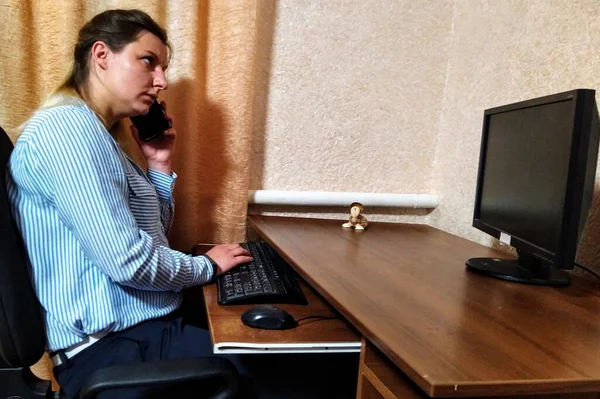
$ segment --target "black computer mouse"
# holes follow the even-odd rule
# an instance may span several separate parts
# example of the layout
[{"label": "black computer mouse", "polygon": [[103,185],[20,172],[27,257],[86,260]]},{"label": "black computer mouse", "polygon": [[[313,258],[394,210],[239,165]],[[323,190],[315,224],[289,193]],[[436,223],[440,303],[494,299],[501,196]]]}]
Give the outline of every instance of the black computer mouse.
[{"label": "black computer mouse", "polygon": [[251,308],[242,314],[241,319],[244,324],[250,327],[259,329],[284,330],[297,327],[297,323],[292,315],[285,310],[269,305],[259,305]]}]

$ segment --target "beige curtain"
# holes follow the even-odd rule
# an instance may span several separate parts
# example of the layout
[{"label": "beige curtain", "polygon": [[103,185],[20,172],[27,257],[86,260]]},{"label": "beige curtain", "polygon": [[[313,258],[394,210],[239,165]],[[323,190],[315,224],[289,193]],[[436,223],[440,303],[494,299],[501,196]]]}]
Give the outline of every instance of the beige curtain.
[{"label": "beige curtain", "polygon": [[[90,0],[0,0],[0,29],[2,41],[0,52],[0,125],[9,132],[13,141],[17,139],[16,127],[21,124],[60,81],[68,67],[77,32],[84,22],[99,12],[111,8],[139,8],[147,12],[167,29],[174,51],[172,63],[168,71],[169,89],[161,95],[173,116],[178,135],[174,166],[178,179],[175,192],[176,216],[170,239],[173,247],[187,252],[197,242],[221,243],[242,241],[245,237],[252,115],[254,56],[257,52],[256,23],[257,0],[216,0],[212,1],[182,0],[163,1],[133,0],[110,1]],[[143,163],[135,144],[126,134],[119,139],[128,153],[138,162]]]}]

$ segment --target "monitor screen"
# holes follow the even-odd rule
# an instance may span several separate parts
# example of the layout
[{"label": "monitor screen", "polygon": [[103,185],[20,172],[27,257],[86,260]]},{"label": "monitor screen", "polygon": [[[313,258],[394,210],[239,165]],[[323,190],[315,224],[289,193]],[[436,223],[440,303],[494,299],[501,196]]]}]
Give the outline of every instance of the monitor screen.
[{"label": "monitor screen", "polygon": [[578,243],[592,199],[598,151],[599,125],[594,90],[579,89],[485,110],[480,154],[473,222],[473,226],[516,248],[519,259],[473,258],[467,261],[468,269],[508,280],[536,284],[567,285],[570,277],[560,269],[573,269]]},{"label": "monitor screen", "polygon": [[535,107],[514,110],[491,115],[488,120],[488,133],[483,170],[484,176],[481,194],[479,219],[483,222],[548,251],[553,253],[557,243],[564,205],[572,139],[574,108],[571,101],[562,101]]}]

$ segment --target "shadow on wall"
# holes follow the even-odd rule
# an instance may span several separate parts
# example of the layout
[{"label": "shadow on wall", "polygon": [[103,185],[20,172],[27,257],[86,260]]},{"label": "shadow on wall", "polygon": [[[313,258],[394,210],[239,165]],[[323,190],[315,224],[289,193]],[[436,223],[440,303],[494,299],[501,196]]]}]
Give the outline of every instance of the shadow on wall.
[{"label": "shadow on wall", "polygon": [[[166,93],[167,101],[178,104],[173,110],[174,123],[179,135],[174,164],[179,176],[175,191],[176,211],[173,230],[169,237],[173,248],[186,251],[195,243],[237,242],[243,239],[243,225],[245,225],[249,167],[262,179],[265,133],[274,27],[276,15],[276,2],[258,2],[254,28],[256,48],[253,57],[253,69],[250,97],[252,104],[248,118],[251,122],[252,134],[231,135],[233,129],[240,129],[240,115],[210,100],[207,83],[207,71],[212,65],[209,59],[209,13],[206,9],[208,3],[198,2],[197,40],[196,75],[191,79],[174,82]],[[237,154],[231,148],[252,153]],[[237,69],[233,68],[229,72],[236,73]]]},{"label": "shadow on wall", "polygon": [[[192,236],[196,242],[214,242],[219,224],[214,211],[217,201],[225,195],[225,179],[230,168],[225,141],[227,129],[222,111],[219,106],[206,99],[205,82],[197,82],[204,79],[203,75],[194,81],[187,79],[175,82],[169,87],[167,101],[180,103],[171,111],[178,136],[173,165],[178,174],[178,178],[174,194],[176,208],[174,226],[169,238],[173,246],[181,250],[189,249],[188,241]],[[194,98],[194,104],[185,104],[184,98]]]},{"label": "shadow on wall", "polygon": [[[594,195],[590,209],[587,222],[580,241],[577,257],[577,262],[599,273],[600,273],[600,245],[598,244],[600,241],[600,183],[596,182],[594,189]],[[581,269],[576,269],[577,273],[588,275],[587,273],[581,273]]]}]

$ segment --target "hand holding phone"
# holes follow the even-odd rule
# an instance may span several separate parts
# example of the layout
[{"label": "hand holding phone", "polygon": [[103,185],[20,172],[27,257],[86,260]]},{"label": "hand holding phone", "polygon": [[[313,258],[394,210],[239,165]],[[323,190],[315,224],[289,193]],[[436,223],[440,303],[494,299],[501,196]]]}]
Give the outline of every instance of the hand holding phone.
[{"label": "hand holding phone", "polygon": [[158,101],[155,100],[151,106],[147,114],[129,118],[137,129],[141,140],[146,142],[154,139],[158,137],[171,127],[171,122],[167,118],[163,108]]}]

